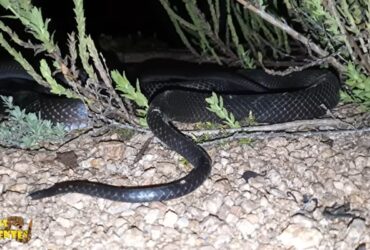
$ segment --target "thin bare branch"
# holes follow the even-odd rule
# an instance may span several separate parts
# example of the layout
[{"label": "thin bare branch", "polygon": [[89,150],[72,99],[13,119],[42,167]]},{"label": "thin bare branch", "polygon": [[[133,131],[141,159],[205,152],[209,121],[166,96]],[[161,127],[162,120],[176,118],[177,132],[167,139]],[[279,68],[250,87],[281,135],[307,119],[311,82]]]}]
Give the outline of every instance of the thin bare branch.
[{"label": "thin bare branch", "polygon": [[[262,9],[258,8],[249,2],[245,0],[234,0],[241,4],[247,9],[252,12],[256,14],[266,21],[277,27],[285,32],[293,38],[299,41],[309,48],[321,57],[325,57],[329,56],[329,53],[318,45],[307,38],[285,23],[279,20],[273,16]],[[341,72],[345,72],[346,70],[345,66],[343,65],[333,57],[328,58],[328,62]]]}]

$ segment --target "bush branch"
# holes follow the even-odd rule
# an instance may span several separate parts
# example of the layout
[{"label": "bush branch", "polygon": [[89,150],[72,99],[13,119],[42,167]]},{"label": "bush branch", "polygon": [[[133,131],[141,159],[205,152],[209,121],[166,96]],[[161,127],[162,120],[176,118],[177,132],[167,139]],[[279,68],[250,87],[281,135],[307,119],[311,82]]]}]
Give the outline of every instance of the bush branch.
[{"label": "bush branch", "polygon": [[[285,23],[279,20],[273,16],[262,9],[258,8],[245,0],[234,0],[245,6],[243,7],[259,16],[266,21],[271,24],[282,30],[296,40],[297,40],[304,44],[308,48],[313,51],[318,55],[322,57],[326,57],[329,56],[329,53],[318,45],[306,37],[295,30]],[[344,73],[346,70],[345,66],[343,65],[333,57],[328,58],[328,62],[333,66],[340,72]]]}]

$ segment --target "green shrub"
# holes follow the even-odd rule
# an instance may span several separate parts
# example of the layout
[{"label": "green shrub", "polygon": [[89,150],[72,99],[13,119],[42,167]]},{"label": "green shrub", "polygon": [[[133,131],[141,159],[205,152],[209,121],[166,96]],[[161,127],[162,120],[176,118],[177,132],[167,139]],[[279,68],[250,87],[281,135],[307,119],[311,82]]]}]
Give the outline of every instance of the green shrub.
[{"label": "green shrub", "polygon": [[65,127],[61,124],[54,125],[49,121],[40,119],[40,117],[34,113],[28,113],[13,104],[13,98],[11,97],[0,96],[2,101],[6,107],[6,111],[8,115],[7,119],[0,123],[0,143],[9,147],[32,148],[36,148],[45,143],[62,141],[66,134]]}]

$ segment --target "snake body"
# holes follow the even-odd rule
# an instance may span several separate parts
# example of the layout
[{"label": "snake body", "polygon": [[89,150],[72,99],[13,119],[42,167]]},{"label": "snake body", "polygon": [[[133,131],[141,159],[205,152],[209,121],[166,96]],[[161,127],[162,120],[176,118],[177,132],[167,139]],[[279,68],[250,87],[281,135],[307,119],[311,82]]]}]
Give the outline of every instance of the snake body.
[{"label": "snake body", "polygon": [[[293,73],[286,76],[276,76],[270,75],[259,69],[247,70],[228,69],[223,67],[174,62],[166,63],[154,62],[142,63],[128,70],[127,74],[131,81],[138,77],[142,92],[149,99],[150,104],[147,116],[147,122],[153,134],[170,148],[188,160],[194,167],[187,175],[172,182],[145,186],[116,186],[84,180],[78,180],[59,182],[48,188],[30,193],[31,199],[39,199],[65,193],[75,192],[117,201],[132,202],[160,201],[176,198],[192,192],[204,182],[211,172],[212,161],[207,152],[188,137],[183,134],[171,123],[175,121],[190,123],[210,121],[216,123],[222,122],[214,113],[209,111],[205,99],[215,92],[223,98],[225,108],[234,115],[236,120],[241,121],[247,118],[251,112],[258,123],[276,123],[302,119],[310,119],[324,114],[338,103],[340,84],[335,74],[325,69],[311,69]],[[19,99],[17,104],[31,111],[39,111],[42,117],[53,121],[64,122],[71,128],[86,126],[88,121],[87,110],[80,101],[72,100],[41,94],[32,94],[28,93]],[[9,77],[0,77],[1,83],[15,76]]]}]

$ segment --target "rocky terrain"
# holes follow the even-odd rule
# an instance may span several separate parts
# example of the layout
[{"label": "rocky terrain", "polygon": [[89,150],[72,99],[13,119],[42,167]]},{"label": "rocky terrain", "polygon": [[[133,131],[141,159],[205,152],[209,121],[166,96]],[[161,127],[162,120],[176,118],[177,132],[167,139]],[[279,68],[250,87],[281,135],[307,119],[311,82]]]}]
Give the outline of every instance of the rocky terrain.
[{"label": "rocky terrain", "polygon": [[0,167],[1,217],[20,216],[33,221],[31,240],[25,244],[9,240],[2,241],[3,249],[138,249],[199,249],[203,250],[220,249],[364,249],[370,245],[370,132],[352,134],[321,135],[306,137],[289,138],[281,136],[244,142],[236,141],[205,147],[214,162],[213,172],[204,185],[191,194],[181,198],[169,201],[138,204],[119,203],[77,194],[68,194],[35,201],[27,197],[27,193],[51,185],[56,182],[71,179],[85,179],[118,185],[140,185],[164,182],[178,178],[188,172],[191,167],[180,156],[164,147],[155,140],[151,142],[141,158],[136,157],[149,134],[136,134],[131,139],[123,141],[116,134],[97,138],[83,136],[63,146],[57,151],[48,150],[32,151],[1,148],[0,153]]}]

